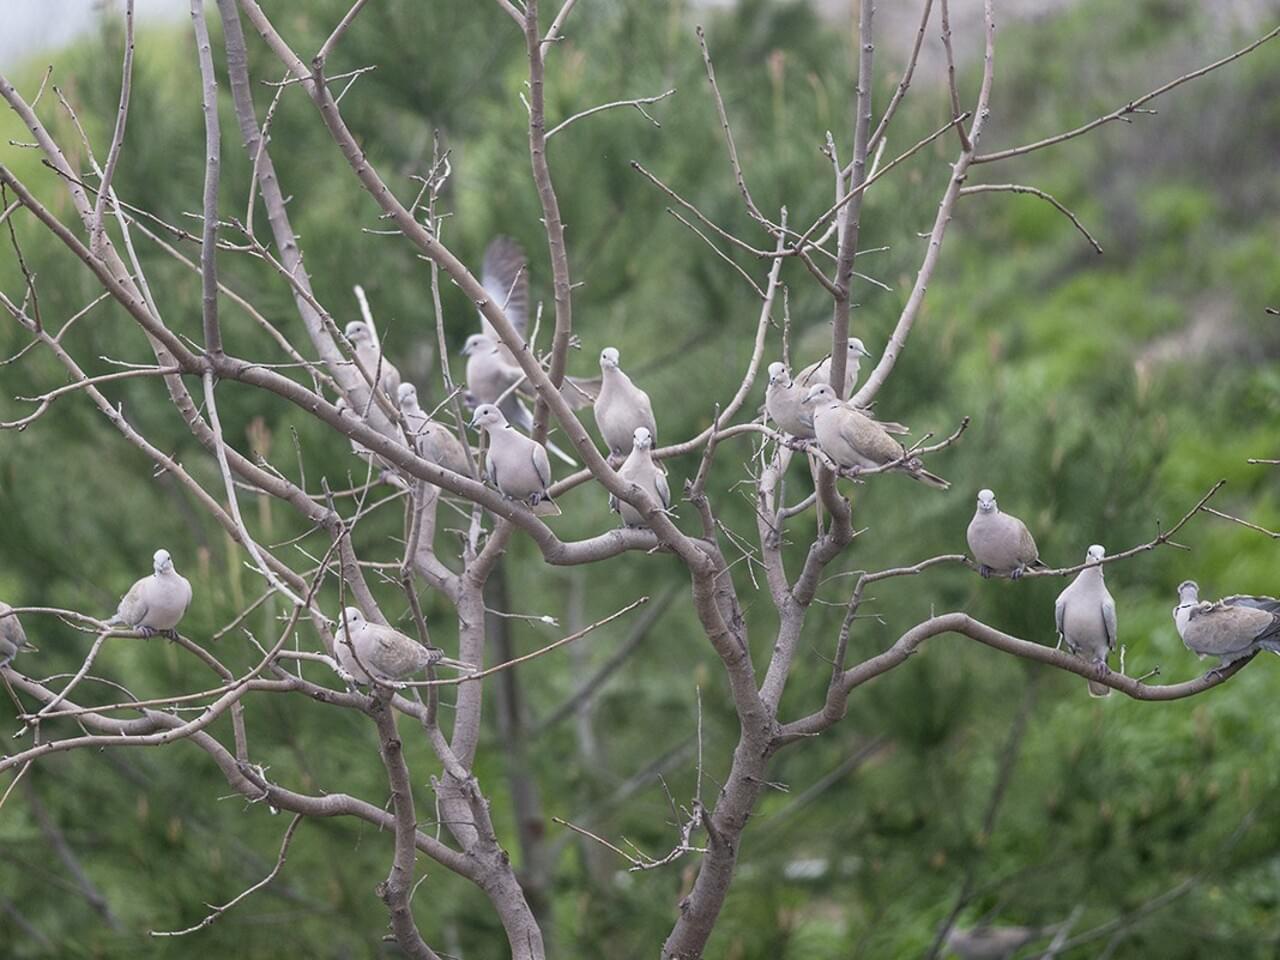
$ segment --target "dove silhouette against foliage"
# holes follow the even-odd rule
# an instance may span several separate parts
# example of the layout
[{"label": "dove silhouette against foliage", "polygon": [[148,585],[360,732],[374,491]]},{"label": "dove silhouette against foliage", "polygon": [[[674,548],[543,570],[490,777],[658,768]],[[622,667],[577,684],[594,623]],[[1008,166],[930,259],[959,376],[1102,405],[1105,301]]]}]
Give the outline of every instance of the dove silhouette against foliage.
[{"label": "dove silhouette against foliage", "polygon": [[16,614],[12,612],[12,607],[6,603],[0,601],[0,667],[5,667],[12,661],[17,654],[25,649],[29,649],[25,632]]},{"label": "dove silhouette against foliage", "polygon": [[176,627],[186,613],[192,598],[192,589],[188,580],[176,572],[171,556],[167,550],[159,549],[154,552],[152,574],[135,582],[120,602],[117,611],[107,622],[110,626],[126,626],[148,636],[158,633],[174,636]]},{"label": "dove silhouette against foliage", "polygon": [[[1105,554],[1105,547],[1096,544],[1089,547],[1086,556],[1087,565],[1062,592],[1055,602],[1055,623],[1058,637],[1073,654],[1091,663],[1106,666],[1108,654],[1117,647],[1117,623],[1115,603],[1104,582],[1104,569],[1101,561]],[[1089,694],[1099,698],[1109,696],[1112,688],[1095,681],[1088,681]]]},{"label": "dove silhouette against foliage", "polygon": [[1004,575],[1017,580],[1029,569],[1043,569],[1044,565],[1039,559],[1037,546],[1029,530],[1020,519],[1000,511],[994,494],[989,488],[978,492],[975,512],[967,530],[967,541],[974,559],[978,564],[980,573],[985,579],[995,575]]}]

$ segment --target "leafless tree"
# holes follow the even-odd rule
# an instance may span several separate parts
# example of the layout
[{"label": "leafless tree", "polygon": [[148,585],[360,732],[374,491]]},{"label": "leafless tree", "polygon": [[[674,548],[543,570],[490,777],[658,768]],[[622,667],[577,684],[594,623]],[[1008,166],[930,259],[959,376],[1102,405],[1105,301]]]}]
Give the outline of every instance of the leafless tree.
[{"label": "leafless tree", "polygon": [[[761,298],[752,353],[739,387],[704,432],[657,451],[659,459],[701,451],[700,468],[684,490],[700,529],[688,534],[645,492],[620,479],[560,392],[572,337],[574,280],[547,141],[570,125],[607,108],[645,108],[671,92],[590,106],[556,124],[546,117],[544,81],[577,0],[565,0],[548,24],[537,0],[496,0],[523,35],[528,64],[528,154],[541,208],[554,293],[551,347],[543,354],[517,332],[504,310],[442,238],[439,196],[450,162],[439,150],[427,177],[391,184],[365,155],[339,104],[359,73],[329,77],[326,64],[367,3],[357,0],[310,59],[296,53],[256,0],[217,0],[224,50],[212,49],[201,0],[190,1],[202,85],[207,153],[199,238],[129,205],[113,186],[127,132],[133,57],[133,4],[129,0],[119,111],[102,167],[85,138],[86,169],[75,164],[28,99],[1,76],[0,92],[62,183],[80,223],[66,223],[3,163],[0,223],[8,221],[27,284],[0,304],[36,345],[62,363],[71,381],[42,395],[33,414],[4,427],[25,429],[67,394],[82,393],[121,434],[185,488],[238,546],[263,582],[263,599],[286,611],[276,637],[259,642],[257,665],[237,676],[202,644],[179,636],[181,649],[217,677],[205,690],[144,700],[90,675],[94,652],[58,690],[23,673],[21,660],[1,671],[35,737],[0,761],[17,781],[36,760],[56,752],[188,742],[202,751],[240,795],[292,814],[275,865],[263,880],[178,935],[192,934],[277,876],[298,826],[309,817],[351,817],[379,826],[393,840],[387,875],[379,888],[396,941],[411,958],[437,958],[419,931],[411,900],[420,854],[477,886],[490,901],[516,959],[541,960],[548,952],[528,888],[538,878],[516,874],[490,817],[486,788],[474,775],[486,683],[499,683],[514,659],[485,668],[486,589],[512,537],[527,537],[548,565],[585,568],[621,554],[671,553],[684,566],[702,638],[721,660],[740,733],[726,779],[704,796],[699,738],[697,790],[682,805],[670,852],[653,857],[561,820],[638,872],[696,858],[696,878],[678,905],[662,957],[701,958],[730,890],[742,838],[778,753],[837,724],[862,685],[901,665],[930,638],[954,635],[1099,682],[1140,701],[1192,697],[1225,682],[1248,662],[1180,684],[1153,685],[993,628],[960,611],[940,613],[909,627],[887,650],[849,664],[849,637],[867,585],[971,561],[958,553],[856,575],[837,637],[805,636],[805,623],[825,571],[854,544],[854,516],[831,468],[817,463],[817,497],[788,506],[781,479],[794,453],[775,431],[741,414],[757,378],[778,305],[782,264],[797,259],[832,301],[831,383],[842,385],[864,196],[924,145],[954,135],[956,149],[911,291],[881,357],[851,400],[864,407],[876,398],[906,348],[960,199],[1005,190],[1051,202],[1097,248],[1079,219],[1045,191],[1015,183],[967,184],[973,174],[1140,114],[1152,99],[1247,54],[1280,34],[1279,27],[1239,51],[1169,82],[1075,129],[1013,148],[979,152],[997,88],[995,0],[984,3],[984,54],[978,99],[967,109],[954,77],[947,0],[936,0],[948,59],[951,120],[929,137],[882,163],[878,152],[906,94],[936,3],[926,0],[905,70],[886,109],[874,118],[874,3],[861,3],[848,161],[828,134],[835,198],[826,212],[802,230],[756,205],[703,33],[697,37],[728,152],[728,170],[763,241],[734,235],[637,164],[717,257],[732,263],[724,249],[755,256],[763,277],[736,268]],[[553,484],[553,496],[590,482],[642,512],[648,526],[566,541],[530,510],[488,486],[423,459],[406,440],[398,411],[353,353],[313,290],[273,160],[269,128],[276,102],[260,118],[248,73],[245,22],[284,66],[286,87],[300,87],[378,213],[428,263],[444,384],[465,442],[440,316],[440,272],[474,303],[515,357],[537,396],[534,435],[542,440],[554,424],[586,466]],[[401,584],[421,641],[430,644],[416,594],[423,583],[448,601],[457,614],[456,656],[471,672],[361,691],[345,687],[317,664],[332,665],[334,621],[316,604],[320,588],[332,581],[376,622],[387,623],[366,578],[375,568]],[[294,695],[364,716],[377,732],[390,806],[347,793],[302,794],[256,763],[243,719],[253,700]],[[220,428],[218,396],[233,390],[272,395],[365,447],[380,465],[357,490],[313,492],[232,443]],[[114,380],[153,377],[219,472],[222,489],[210,490],[130,423],[109,396]],[[11,228],[15,217],[29,217],[75,255],[103,290],[59,328],[40,312],[38,287]],[[63,331],[104,298],[113,299],[137,324],[156,361],[91,378],[64,344]],[[175,333],[159,307],[134,247],[142,235],[184,260],[169,240],[195,241],[202,292],[202,343]],[[752,480],[759,543],[747,546],[722,534],[708,480],[717,449],[728,440],[759,442],[759,472]],[[307,341],[295,343],[219,279],[220,258],[251,256],[271,266],[293,298]],[[267,546],[246,521],[236,498],[246,491],[280,500],[328,537],[326,553],[306,566]],[[225,139],[218,120],[215,57],[224,59],[241,142],[254,176],[243,221],[218,219]],[[752,662],[750,626],[729,568],[739,550],[762,575],[778,624],[762,676]],[[793,716],[779,710],[802,640],[831,650],[830,680],[824,700]],[[220,295],[250,315],[292,362],[276,365],[227,353],[221,332]],[[360,557],[352,531],[371,510],[405,504],[404,550],[390,559]],[[432,783],[445,839],[418,828],[423,803],[401,747],[404,737],[425,737],[435,759]],[[458,561],[442,555],[437,515],[444,494],[465,504],[471,519]],[[38,638],[40,616],[61,616],[102,640],[129,634],[79,612],[17,607]],[[794,521],[817,501],[822,513],[799,571],[784,567],[782,542],[805,535]],[[1216,487],[1154,539],[1106,558],[1110,563],[1162,545],[1206,506]],[[643,598],[529,656],[542,656],[641,605]],[[439,722],[440,687],[456,687],[452,725]],[[75,688],[96,684],[112,692],[105,701],[84,706]],[[516,695],[498,690],[507,723],[519,717]],[[949,439],[911,454],[933,454],[959,438],[963,423]],[[44,735],[70,721],[83,732]],[[832,183],[797,185],[796,190],[827,192]],[[1029,573],[1060,578],[1081,567]],[[230,744],[212,732],[230,720]],[[336,397],[361,416],[343,417]],[[264,210],[269,238],[253,221]],[[855,482],[883,482],[867,470]],[[370,503],[374,488],[392,492]]]}]

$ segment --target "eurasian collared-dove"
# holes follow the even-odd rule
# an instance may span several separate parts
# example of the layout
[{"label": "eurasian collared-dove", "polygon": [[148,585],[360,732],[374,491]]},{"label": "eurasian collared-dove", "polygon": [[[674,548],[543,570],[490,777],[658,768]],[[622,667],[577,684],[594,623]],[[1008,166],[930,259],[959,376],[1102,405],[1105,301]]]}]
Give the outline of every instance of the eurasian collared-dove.
[{"label": "eurasian collared-dove", "polygon": [[17,616],[11,612],[13,608],[0,600],[0,667],[7,666],[19,652],[27,648],[27,639],[23,628]]},{"label": "eurasian collared-dove", "polygon": [[[490,300],[502,308],[508,320],[523,339],[526,335],[529,306],[529,284],[527,258],[518,242],[508,236],[497,236],[490,242],[485,251],[481,276],[481,282]],[[481,310],[480,317],[482,333],[491,340],[506,366],[519,367],[514,356],[501,340],[496,330]],[[480,402],[493,402],[490,398]]]},{"label": "eurasian collared-dove", "polygon": [[[850,396],[856,383],[862,357],[871,357],[860,338],[852,337],[847,341],[847,352],[844,389],[842,395],[845,399]],[[798,385],[807,389],[817,384],[830,382],[831,357],[830,355],[802,369],[795,380]]]},{"label": "eurasian collared-dove", "polygon": [[1043,939],[1053,934],[1054,928],[1043,928],[1008,925],[996,926],[980,926],[969,928],[953,927],[947,937],[946,944],[951,953],[962,960],[1008,960],[1020,949],[1037,940]]},{"label": "eurasian collared-dove", "polygon": [[359,609],[348,605],[339,618],[334,634],[335,656],[340,667],[358,683],[365,685],[370,683],[370,675],[379,682],[393,683],[404,680],[426,668],[429,664],[442,662],[441,651],[429,648],[393,628],[367,621]]},{"label": "eurasian collared-dove", "polygon": [[[524,378],[524,372],[517,366],[508,364],[499,350],[497,342],[484,334],[473,334],[466,340],[462,353],[468,357],[466,372],[469,402],[475,405],[496,403],[509,424],[527,433],[533,429],[533,416],[516,389],[511,389]],[[576,461],[553,443],[547,442],[548,449],[566,464],[576,466]],[[567,384],[561,387],[561,394],[567,398],[574,390]],[[579,403],[569,402],[572,408],[589,402],[579,395]]]},{"label": "eurasian collared-dove", "polygon": [[838,398],[829,384],[820,383],[810,389],[805,402],[813,411],[815,435],[820,449],[843,470],[871,469],[905,458],[895,469],[903,471],[914,479],[939,489],[949,489],[947,481],[925,470],[917,457],[909,457],[906,448],[889,434],[885,427]]},{"label": "eurasian collared-dove", "polygon": [[371,379],[375,380],[392,401],[396,398],[401,379],[399,371],[382,352],[380,340],[375,329],[363,320],[356,320],[348,323],[344,332],[355,353],[356,359]]},{"label": "eurasian collared-dove", "polygon": [[485,430],[489,437],[489,446],[486,458],[486,471],[489,482],[506,497],[526,503],[536,515],[559,515],[560,511],[557,505],[548,498],[547,489],[551,482],[551,472],[546,451],[542,446],[509,425],[499,408],[491,404],[484,404],[476,408],[471,427]]},{"label": "eurasian collared-dove", "polygon": [[999,510],[994,493],[987,488],[978,492],[976,511],[967,529],[968,545],[983,577],[988,578],[994,574],[1008,575],[1012,579],[1019,579],[1027,569],[1045,567],[1038,559],[1038,550],[1031,534],[1022,521]]},{"label": "eurasian collared-dove", "polygon": [[171,635],[189,607],[192,597],[192,589],[188,580],[176,572],[169,551],[158,548],[153,557],[154,573],[135,582],[120,602],[116,614],[106,622],[112,626],[122,625],[137,630],[147,637],[158,632]]},{"label": "eurasian collared-dove", "polygon": [[1229,596],[1213,603],[1200,601],[1198,597],[1199,588],[1196,582],[1188,580],[1178,586],[1180,603],[1173,610],[1175,625],[1186,646],[1200,657],[1215,656],[1220,658],[1219,669],[1264,649],[1280,654],[1280,600],[1271,597],[1240,595]]},{"label": "eurasian collared-dove", "polygon": [[600,354],[602,385],[594,405],[595,420],[612,456],[624,456],[630,453],[636,428],[644,427],[649,431],[650,439],[656,441],[656,425],[650,399],[647,393],[635,385],[619,365],[619,351],[613,347],[605,347]]},{"label": "eurasian collared-dove", "polygon": [[398,394],[399,408],[404,419],[407,434],[422,457],[455,473],[469,477],[474,477],[466,451],[458,437],[444,425],[431,419],[420,406],[415,385],[406,382],[401,384]]},{"label": "eurasian collared-dove", "polygon": [[[637,427],[634,432],[632,450],[618,472],[620,478],[641,488],[665,510],[671,506],[670,492],[665,472],[652,457],[652,438],[647,427]],[[629,527],[642,527],[646,525],[646,519],[638,510],[625,501],[610,495],[609,507],[619,513],[625,525]]]},{"label": "eurasian collared-dove", "polygon": [[[1055,623],[1059,638],[1073,654],[1091,663],[1106,665],[1108,654],[1115,649],[1117,641],[1117,623],[1115,603],[1104,582],[1104,570],[1100,561],[1106,555],[1103,545],[1091,545],[1086,554],[1087,567],[1062,591],[1055,603]],[[1090,695],[1101,698],[1111,695],[1111,687],[1089,680],[1088,687]]]}]

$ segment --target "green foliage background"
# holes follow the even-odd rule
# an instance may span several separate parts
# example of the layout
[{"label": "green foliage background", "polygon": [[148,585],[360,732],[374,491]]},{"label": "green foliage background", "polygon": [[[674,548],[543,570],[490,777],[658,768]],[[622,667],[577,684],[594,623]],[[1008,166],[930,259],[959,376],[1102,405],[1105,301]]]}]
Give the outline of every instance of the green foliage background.
[{"label": "green foliage background", "polygon": [[[840,569],[888,566],[962,549],[974,490],[987,485],[1032,526],[1048,561],[1074,564],[1093,541],[1115,549],[1145,541],[1225,476],[1219,507],[1280,527],[1276,474],[1244,462],[1280,448],[1280,330],[1262,307],[1279,304],[1280,48],[1270,47],[1155,102],[1159,111],[970,178],[1037,184],[1075,210],[1107,249],[1099,258],[1060,215],[1036,198],[993,194],[962,200],[913,340],[878,405],[884,415],[942,433],[972,414],[965,440],[930,464],[955,485],[940,495],[888,476],[851,490],[861,534]],[[775,780],[744,840],[739,877],[708,955],[740,959],[920,956],[969,876],[976,894],[960,922],[1055,923],[1079,905],[1083,932],[1196,878],[1174,905],[1135,924],[1113,957],[1274,957],[1280,892],[1280,669],[1268,658],[1203,698],[1167,704],[1088,700],[1082,683],[953,638],[940,638],[902,668],[861,690],[838,728],[779,757]],[[75,892],[19,788],[0,812],[0,952],[13,957],[380,957],[386,916],[373,891],[389,860],[388,838],[352,821],[303,823],[280,880],[203,932],[180,940],[149,939],[145,930],[184,927],[262,876],[273,862],[285,818],[233,796],[200,751],[179,747],[50,757],[26,778],[124,924],[113,933]],[[582,349],[571,369],[589,375],[599,348],[612,343],[652,395],[666,442],[700,430],[740,377],[757,308],[746,285],[664,210],[666,200],[628,166],[637,159],[734,232],[753,235],[728,169],[686,7],[673,3],[583,3],[548,72],[549,115],[676,86],[678,94],[653,108],[660,130],[627,109],[594,116],[555,138],[549,153],[568,230]],[[0,433],[0,597],[103,614],[164,544],[197,587],[185,632],[206,639],[261,589],[221,532],[81,397],[69,397],[27,431]],[[512,233],[530,250],[535,296],[550,300],[549,270],[524,138],[522,40],[495,3],[369,4],[330,70],[376,63],[342,102],[364,148],[404,197],[427,166],[435,129],[453,152],[446,239],[473,266],[492,234]],[[607,799],[637,771],[682,745],[665,777],[677,798],[691,794],[697,689],[701,689],[710,790],[725,771],[737,731],[719,667],[680,591],[637,655],[599,696],[595,726],[603,761],[584,763],[569,722],[546,731],[531,748],[545,810],[657,852],[671,843],[667,797],[654,781],[619,805]],[[1002,24],[987,149],[1021,143],[1085,121],[1247,40],[1192,1],[1085,2],[1034,22]],[[851,87],[848,30],[797,4],[750,0],[705,22],[755,199],[803,224],[830,204],[829,164],[817,150],[824,130],[846,131]],[[400,369],[438,400],[427,267],[402,240],[361,232],[383,226],[299,90],[282,96],[272,149],[319,298],[340,318],[355,313],[351,284],[363,282]],[[1132,674],[1160,665],[1160,683],[1190,678],[1203,668],[1182,648],[1169,618],[1176,582],[1194,575],[1208,593],[1280,592],[1274,541],[1206,516],[1179,534],[1191,552],[1164,549],[1108,569]],[[128,139],[116,186],[122,198],[190,230],[199,204],[203,147],[198,84],[189,30],[142,30]],[[555,859],[552,938],[558,957],[652,957],[671,924],[692,863],[640,875],[590,872],[582,846],[548,823]],[[263,698],[247,714],[254,758],[289,787],[386,799],[371,724],[300,699]],[[858,286],[855,331],[878,351],[908,293],[955,145],[940,139],[867,195],[862,269],[893,287]],[[984,583],[966,570],[883,584],[854,633],[855,654],[871,655],[929,612],[962,609],[1020,636],[1051,644],[1054,581]],[[288,406],[224,385],[221,416],[238,444],[256,416],[270,429],[269,460],[296,479],[295,430],[309,486],[363,472],[344,442]],[[414,904],[428,941],[468,957],[502,956],[506,945],[484,899],[427,861]],[[102,150],[118,92],[119,26],[105,22],[102,35],[58,55],[55,79]],[[14,218],[49,324],[59,323],[98,293],[88,272],[20,216]],[[216,490],[211,464],[152,382],[134,379],[107,388],[132,423]],[[627,555],[582,575],[587,619],[684,580],[674,558]],[[208,685],[190,661],[156,640],[110,645],[99,665],[141,696]],[[547,714],[626,636],[622,622],[587,639],[581,658],[548,656],[519,671],[532,717]],[[792,717],[819,704],[848,579],[826,583],[783,712]],[[107,302],[74,327],[65,342],[92,373],[108,371],[101,355],[143,363],[150,355],[137,327]],[[571,583],[517,536],[507,566],[514,609],[566,617]],[[171,328],[199,337],[199,279],[139,239],[150,281]],[[224,279],[294,337],[302,335],[284,283],[243,255],[221,254]],[[26,414],[28,397],[65,381],[63,369],[39,349],[0,369],[0,420]],[[829,332],[826,297],[793,263],[785,272],[801,357],[819,356]],[[20,662],[36,676],[74,670],[88,641],[50,618],[25,620],[41,652]],[[727,527],[753,540],[751,505],[738,487],[751,451],[736,441],[722,449],[713,481]],[[908,96],[885,155],[890,157],[948,119],[943,91],[922,79]],[[347,2],[268,5],[295,50],[316,50]],[[242,217],[249,173],[228,101],[223,103],[224,215]],[[33,151],[4,145],[0,155],[65,221],[74,219],[63,189]],[[601,490],[586,485],[563,500],[562,537],[584,537],[612,525]],[[476,769],[519,860],[493,717]],[[735,569],[758,659],[768,657],[772,610],[741,562]],[[249,319],[223,300],[229,352],[282,360]],[[358,528],[364,555],[394,558],[400,511],[391,506]],[[1024,710],[1028,720],[993,831],[982,829],[1006,746]],[[273,544],[305,532],[284,508],[246,500],[253,524]],[[455,350],[475,323],[464,297],[445,286],[445,328]],[[48,90],[39,111],[79,161],[78,136]],[[425,746],[409,744],[424,824],[431,816]],[[434,636],[448,647],[455,628],[442,601],[426,596]],[[234,633],[215,643],[231,664],[249,665],[253,648]],[[17,298],[22,282],[5,235],[0,287]],[[278,80],[279,64],[253,43],[251,75]],[[530,650],[559,631],[518,623],[517,645]],[[0,325],[0,350],[11,356],[23,339],[13,323]],[[787,561],[795,571],[809,527],[798,520]],[[870,744],[869,757],[828,784],[823,778]],[[874,98],[883,107],[898,76],[882,69]],[[796,861],[823,862],[818,879],[793,877]],[[275,625],[266,611],[245,624],[261,638]],[[34,67],[15,78],[29,98],[41,77]],[[6,112],[0,136],[28,139]],[[1096,957],[1104,939],[1063,955]],[[673,464],[674,489],[696,464]],[[904,52],[879,44],[882,67]],[[969,63],[978,37],[957,37]]]}]

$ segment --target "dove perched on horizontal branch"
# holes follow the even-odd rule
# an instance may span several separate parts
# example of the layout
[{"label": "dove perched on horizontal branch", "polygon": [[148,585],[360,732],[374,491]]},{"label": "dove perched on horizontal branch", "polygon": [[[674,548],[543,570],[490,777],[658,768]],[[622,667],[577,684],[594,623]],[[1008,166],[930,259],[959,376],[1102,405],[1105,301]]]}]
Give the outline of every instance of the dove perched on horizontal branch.
[{"label": "dove perched on horizontal branch", "polygon": [[486,460],[486,472],[489,482],[508,498],[525,503],[538,515],[559,515],[560,509],[549,497],[547,490],[551,482],[551,472],[546,450],[543,446],[517,430],[508,423],[499,408],[491,404],[483,404],[476,409],[472,422],[473,429],[482,429],[488,434],[489,444]]},{"label": "dove perched on horizontal branch", "polygon": [[[1106,665],[1108,654],[1117,647],[1117,622],[1115,602],[1105,584],[1102,561],[1106,549],[1100,545],[1091,545],[1086,554],[1086,566],[1062,592],[1055,602],[1055,622],[1058,635],[1070,652],[1090,663]],[[1112,692],[1109,686],[1089,680],[1088,691],[1094,697],[1106,697]]]},{"label": "dove perched on horizontal branch", "polygon": [[116,612],[106,623],[111,626],[125,626],[140,632],[146,637],[161,632],[172,636],[176,627],[186,613],[192,598],[192,588],[188,580],[176,572],[171,556],[167,550],[159,549],[154,552],[152,574],[135,582],[120,602]]},{"label": "dove perched on horizontal branch", "polygon": [[631,453],[634,434],[638,427],[646,428],[652,441],[656,442],[657,428],[649,395],[634,383],[620,367],[620,353],[615,347],[606,347],[601,351],[600,364],[602,373],[601,388],[594,404],[595,420],[612,457],[621,457]]},{"label": "dove perched on horizontal branch", "polygon": [[1219,670],[1264,649],[1280,654],[1280,600],[1261,596],[1233,595],[1211,603],[1199,601],[1199,584],[1189,579],[1178,586],[1179,601],[1173,612],[1175,625],[1185,645],[1200,657],[1215,656],[1220,658]]},{"label": "dove perched on horizontal branch", "polygon": [[18,653],[29,648],[24,630],[16,614],[12,613],[12,607],[6,603],[0,601],[0,667],[8,666]]},{"label": "dove perched on horizontal branch", "polygon": [[1034,539],[1024,523],[1018,518],[1000,511],[994,493],[989,489],[983,489],[978,493],[975,513],[967,529],[967,542],[982,576],[987,579],[994,574],[1006,575],[1017,580],[1027,569],[1043,568]]},{"label": "dove perched on horizontal branch", "polygon": [[[634,432],[632,450],[617,473],[621,479],[640,488],[665,510],[670,508],[671,496],[665,472],[652,457],[652,437],[646,427],[637,427]],[[646,519],[640,511],[625,501],[610,494],[610,508],[618,512],[627,527],[641,527],[646,525]]]}]

